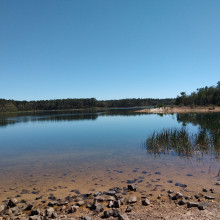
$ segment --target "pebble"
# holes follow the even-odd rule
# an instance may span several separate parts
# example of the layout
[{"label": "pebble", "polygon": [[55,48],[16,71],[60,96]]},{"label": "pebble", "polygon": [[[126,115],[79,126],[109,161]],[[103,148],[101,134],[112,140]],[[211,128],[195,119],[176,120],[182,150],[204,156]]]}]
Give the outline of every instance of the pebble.
[{"label": "pebble", "polygon": [[136,203],[137,201],[137,197],[135,196],[133,196],[127,199],[129,200],[126,202],[131,203]]}]

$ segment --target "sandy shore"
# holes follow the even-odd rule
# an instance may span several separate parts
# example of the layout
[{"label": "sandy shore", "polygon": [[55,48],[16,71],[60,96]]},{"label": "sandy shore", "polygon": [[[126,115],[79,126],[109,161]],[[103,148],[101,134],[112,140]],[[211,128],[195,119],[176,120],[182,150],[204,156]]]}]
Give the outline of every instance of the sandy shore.
[{"label": "sandy shore", "polygon": [[176,113],[203,113],[216,112],[220,112],[220,107],[207,107],[209,106],[201,107],[190,107],[186,106],[182,107],[174,106],[176,107],[170,107],[154,108],[148,109],[138,110],[135,112],[148,113],[169,113],[167,114]]}]

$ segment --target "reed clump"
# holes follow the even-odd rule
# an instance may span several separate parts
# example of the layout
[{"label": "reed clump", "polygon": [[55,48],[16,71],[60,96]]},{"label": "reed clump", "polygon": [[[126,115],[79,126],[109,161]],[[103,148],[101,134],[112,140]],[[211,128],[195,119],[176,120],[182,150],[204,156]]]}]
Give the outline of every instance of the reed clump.
[{"label": "reed clump", "polygon": [[186,128],[182,127],[183,128],[176,128],[164,129],[160,131],[154,131],[151,137],[148,138],[145,143],[148,153],[154,154],[155,155],[162,154],[166,154],[172,151],[174,151],[179,155],[177,156],[186,157],[190,157],[194,155],[200,156],[204,154],[204,153],[208,153],[214,149],[212,137],[209,134],[207,130],[200,130],[198,133],[194,134],[188,132]]}]

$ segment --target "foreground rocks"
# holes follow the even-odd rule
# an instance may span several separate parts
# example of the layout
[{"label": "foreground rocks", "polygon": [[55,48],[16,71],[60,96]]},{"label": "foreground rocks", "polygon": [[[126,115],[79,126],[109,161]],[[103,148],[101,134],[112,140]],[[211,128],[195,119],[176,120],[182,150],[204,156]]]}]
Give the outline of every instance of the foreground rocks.
[{"label": "foreground rocks", "polygon": [[207,194],[208,193],[214,193],[213,189],[208,190],[203,188],[200,193],[186,197],[183,192],[175,192],[171,189],[166,192],[168,193],[162,193],[157,195],[156,199],[153,200],[145,196],[141,197],[137,195],[137,187],[130,184],[122,189],[116,187],[108,190],[107,192],[100,192],[83,194],[79,194],[75,196],[68,196],[63,199],[57,198],[52,194],[48,197],[49,201],[46,202],[42,197],[37,197],[36,201],[28,202],[12,198],[3,204],[0,205],[0,220],[5,219],[39,220],[54,219],[82,219],[86,220],[97,219],[104,219],[108,218],[113,219],[127,220],[132,219],[139,219],[143,211],[143,217],[149,214],[148,219],[154,219],[150,213],[154,210],[159,210],[167,204],[167,206],[176,207],[182,207],[188,210],[192,210],[200,212],[210,207],[214,201],[216,201],[215,197]]}]

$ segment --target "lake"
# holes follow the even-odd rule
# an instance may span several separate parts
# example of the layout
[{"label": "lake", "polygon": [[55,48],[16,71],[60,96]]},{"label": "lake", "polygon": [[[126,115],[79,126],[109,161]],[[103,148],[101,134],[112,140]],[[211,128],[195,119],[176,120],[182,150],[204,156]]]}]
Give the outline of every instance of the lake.
[{"label": "lake", "polygon": [[[29,199],[33,199],[38,195],[46,196],[52,192],[58,196],[63,197],[69,194],[83,193],[107,190],[112,187],[124,187],[131,182],[136,183],[140,189],[138,193],[142,195],[155,189],[159,191],[178,188],[177,183],[186,184],[189,192],[199,188],[208,187],[212,188],[216,181],[220,167],[219,158],[219,139],[220,113],[202,114],[145,114],[135,113],[133,109],[109,109],[111,110],[48,112],[0,115],[0,201],[16,196]],[[153,132],[168,128],[180,128],[184,126],[191,133],[195,133],[202,129],[206,129],[215,139],[215,152],[205,152],[202,157],[180,157],[177,152],[171,150],[168,154],[153,155],[148,152],[144,144],[147,138],[151,136]],[[156,197],[157,193],[151,196]]]}]

